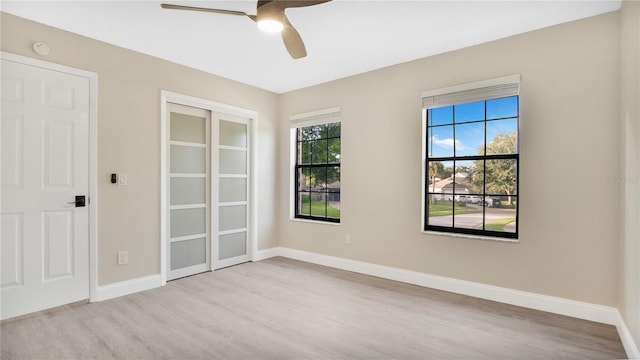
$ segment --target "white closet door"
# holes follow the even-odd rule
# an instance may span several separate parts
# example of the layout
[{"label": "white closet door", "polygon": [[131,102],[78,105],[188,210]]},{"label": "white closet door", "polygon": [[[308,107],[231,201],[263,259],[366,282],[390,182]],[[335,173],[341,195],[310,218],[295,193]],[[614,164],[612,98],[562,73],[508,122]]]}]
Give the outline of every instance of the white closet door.
[{"label": "white closet door", "polygon": [[170,280],[210,270],[210,214],[211,204],[209,191],[210,187],[210,111],[170,103],[167,110],[169,117],[168,129],[169,145],[167,195],[168,203],[168,214],[167,279]]},{"label": "white closet door", "polygon": [[249,261],[250,211],[249,187],[250,183],[250,145],[249,119],[223,114],[213,113],[214,125],[218,131],[214,131],[215,142],[218,146],[214,157],[218,160],[214,165],[216,175],[214,184],[215,204],[217,204],[217,212],[214,216],[216,240],[213,251],[215,269],[230,266]]}]

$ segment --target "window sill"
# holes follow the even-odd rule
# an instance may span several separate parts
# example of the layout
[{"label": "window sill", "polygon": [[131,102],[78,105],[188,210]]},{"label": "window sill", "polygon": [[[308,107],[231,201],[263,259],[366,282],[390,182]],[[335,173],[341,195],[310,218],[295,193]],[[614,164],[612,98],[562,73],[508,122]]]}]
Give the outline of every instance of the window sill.
[{"label": "window sill", "polygon": [[305,219],[295,218],[290,218],[289,221],[296,222],[308,223],[324,225],[339,226],[342,224],[340,223],[316,220]]},{"label": "window sill", "polygon": [[465,234],[457,233],[446,232],[430,231],[424,231],[424,230],[420,232],[424,235],[435,235],[448,237],[463,238],[474,240],[478,240],[494,242],[503,243],[518,244],[521,242],[517,239],[503,238],[486,236]]}]

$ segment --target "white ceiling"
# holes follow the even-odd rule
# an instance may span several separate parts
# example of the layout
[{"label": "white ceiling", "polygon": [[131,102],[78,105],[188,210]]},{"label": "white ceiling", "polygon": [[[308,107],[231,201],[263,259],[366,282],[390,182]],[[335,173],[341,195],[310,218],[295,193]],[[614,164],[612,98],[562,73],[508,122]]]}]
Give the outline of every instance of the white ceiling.
[{"label": "white ceiling", "polygon": [[[399,0],[371,1],[337,0],[312,7],[287,9],[287,17],[300,33],[307,47],[308,57],[296,60],[290,58],[278,34],[262,33],[248,17],[162,9],[159,1],[2,1],[0,9],[5,12],[164,59],[278,93],[282,93],[344,77],[549,26],[620,9],[621,0],[585,1],[406,1]],[[169,3],[243,11],[255,15],[256,1],[187,1],[165,0]]]}]

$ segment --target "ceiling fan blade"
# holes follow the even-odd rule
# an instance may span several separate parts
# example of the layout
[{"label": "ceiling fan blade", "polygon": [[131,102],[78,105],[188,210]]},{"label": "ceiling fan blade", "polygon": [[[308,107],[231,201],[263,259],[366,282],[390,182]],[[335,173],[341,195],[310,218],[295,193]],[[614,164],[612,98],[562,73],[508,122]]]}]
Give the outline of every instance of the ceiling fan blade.
[{"label": "ceiling fan blade", "polygon": [[316,5],[324,3],[331,1],[332,0],[273,0],[278,3],[279,7],[283,9],[289,8],[304,7]]},{"label": "ceiling fan blade", "polygon": [[255,21],[256,17],[254,15],[250,15],[240,11],[229,10],[197,7],[169,4],[164,3],[160,6],[165,9],[185,10],[194,11],[198,11],[216,13],[222,14],[242,16],[246,16],[250,18]]},{"label": "ceiling fan blade", "polygon": [[284,44],[287,50],[293,59],[297,59],[305,57],[307,54],[305,46],[301,37],[295,28],[289,23],[288,19],[284,15],[284,27],[281,33]]}]

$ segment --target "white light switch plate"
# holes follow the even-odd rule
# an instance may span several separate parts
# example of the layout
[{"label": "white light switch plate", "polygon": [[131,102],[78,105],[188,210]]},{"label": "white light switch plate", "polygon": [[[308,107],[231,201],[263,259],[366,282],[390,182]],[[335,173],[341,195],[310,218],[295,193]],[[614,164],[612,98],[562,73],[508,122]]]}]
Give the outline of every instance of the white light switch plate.
[{"label": "white light switch plate", "polygon": [[128,251],[118,251],[118,265],[124,265],[128,264]]},{"label": "white light switch plate", "polygon": [[122,186],[127,185],[127,174],[119,174],[118,177],[118,185]]}]

